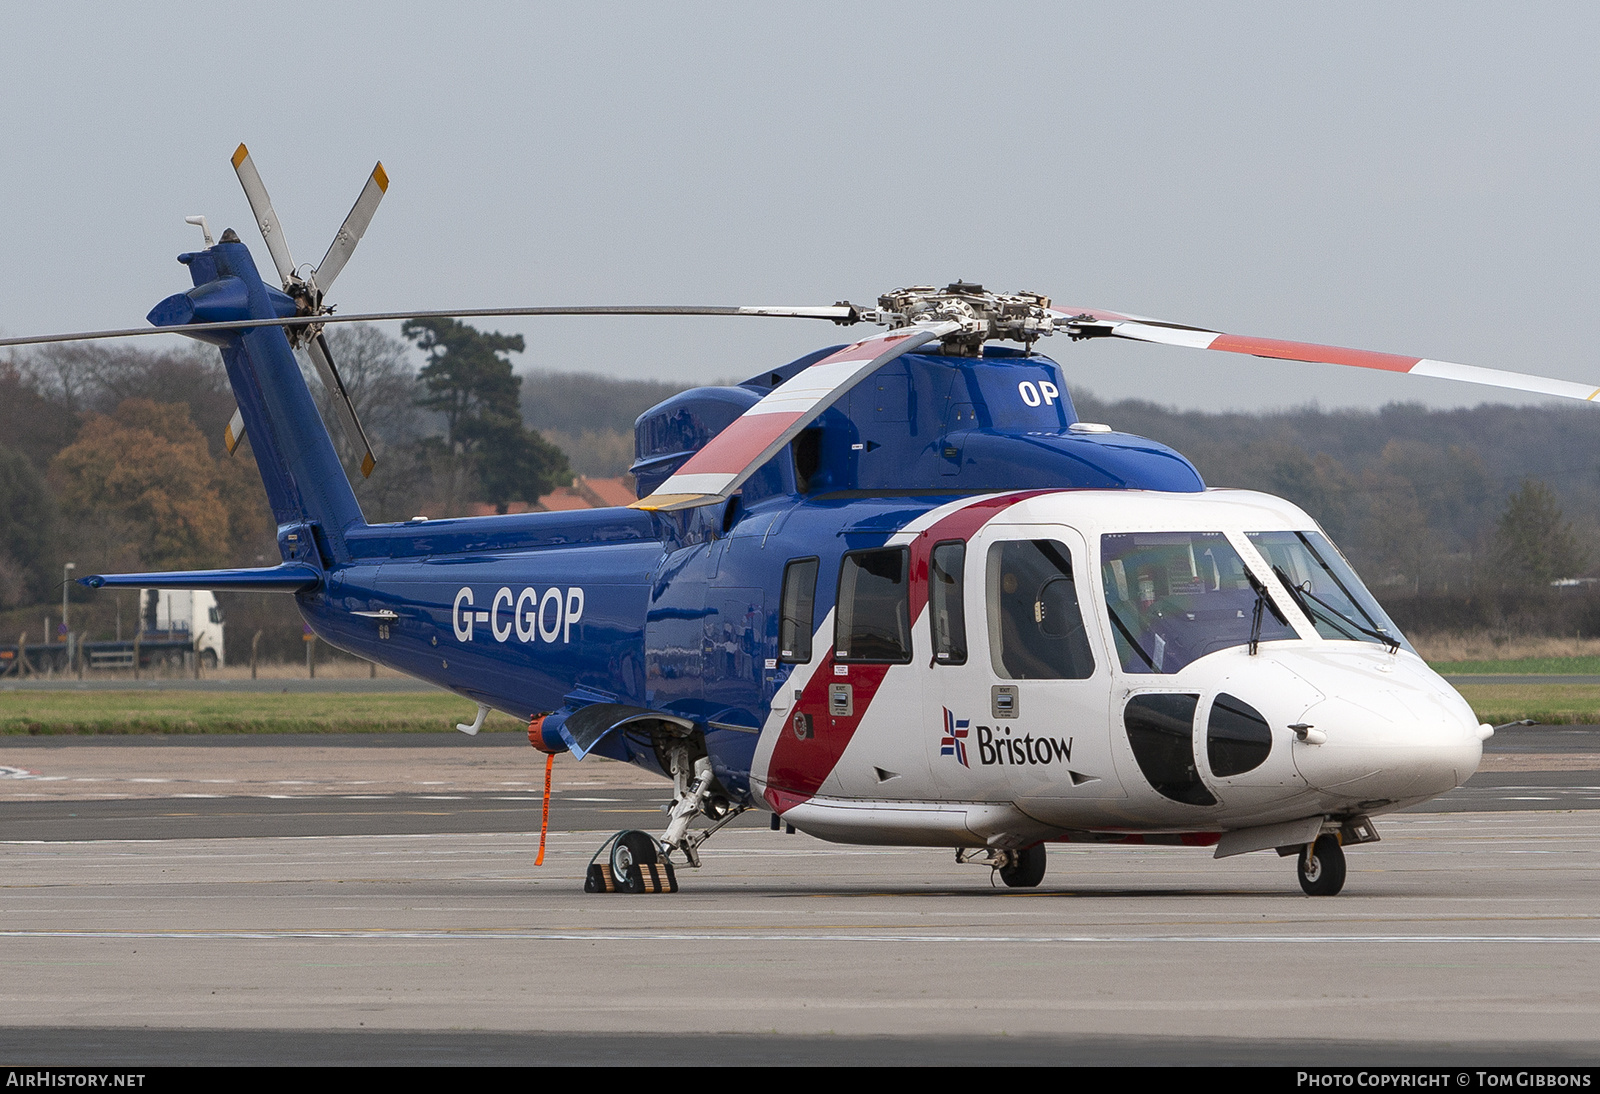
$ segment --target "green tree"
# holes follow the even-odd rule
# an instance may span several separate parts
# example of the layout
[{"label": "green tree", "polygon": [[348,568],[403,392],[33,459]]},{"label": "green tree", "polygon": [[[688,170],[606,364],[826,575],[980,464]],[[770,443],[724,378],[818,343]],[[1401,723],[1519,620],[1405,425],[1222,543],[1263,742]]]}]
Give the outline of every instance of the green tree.
[{"label": "green tree", "polygon": [[0,607],[11,607],[43,600],[49,587],[50,549],[54,514],[50,497],[43,479],[26,456],[0,444]]},{"label": "green tree", "polygon": [[1527,588],[1547,587],[1552,580],[1577,575],[1587,566],[1588,552],[1580,543],[1570,523],[1565,522],[1553,491],[1539,479],[1525,478],[1519,489],[1511,495],[1499,520],[1496,533],[1496,555],[1502,579],[1508,585]]},{"label": "green tree", "polygon": [[449,319],[408,320],[401,330],[429,356],[420,374],[425,390],[417,404],[442,413],[446,423],[446,445],[451,448],[470,439],[463,436],[463,428],[471,432],[470,421],[484,415],[521,420],[518,402],[521,383],[505,354],[524,351],[523,337],[481,332],[459,320]]},{"label": "green tree", "polygon": [[417,405],[442,413],[446,426],[442,457],[448,464],[452,496],[461,471],[469,470],[477,480],[482,497],[504,514],[513,500],[531,502],[572,477],[563,452],[526,427],[520,409],[521,378],[515,375],[507,354],[524,350],[522,336],[483,332],[454,319],[409,320],[402,329],[429,357],[419,376],[425,390]]},{"label": "green tree", "polygon": [[533,502],[556,486],[570,483],[572,476],[565,453],[538,434],[525,428],[520,420],[497,416],[481,415],[469,423],[464,432],[472,439],[476,457],[476,471],[484,499],[494,505],[499,513],[506,513],[511,501]]}]

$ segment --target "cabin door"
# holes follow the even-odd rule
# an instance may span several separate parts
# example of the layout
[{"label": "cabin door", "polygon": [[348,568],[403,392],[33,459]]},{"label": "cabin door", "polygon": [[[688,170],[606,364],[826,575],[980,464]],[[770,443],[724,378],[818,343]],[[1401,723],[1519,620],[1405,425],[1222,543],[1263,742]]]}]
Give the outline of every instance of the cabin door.
[{"label": "cabin door", "polygon": [[936,782],[944,795],[992,801],[1021,801],[1037,798],[1098,798],[1123,796],[1112,762],[1106,728],[1111,686],[1110,667],[1093,606],[1094,583],[1084,540],[1076,531],[1057,525],[989,525],[967,542],[936,545],[930,557],[926,633],[933,652],[924,704],[925,741]]}]

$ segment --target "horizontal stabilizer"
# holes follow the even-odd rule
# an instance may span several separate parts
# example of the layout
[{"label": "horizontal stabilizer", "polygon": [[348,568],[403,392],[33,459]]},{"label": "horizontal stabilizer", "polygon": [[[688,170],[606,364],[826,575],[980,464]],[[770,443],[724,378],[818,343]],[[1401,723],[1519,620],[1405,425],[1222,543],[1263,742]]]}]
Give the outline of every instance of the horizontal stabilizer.
[{"label": "horizontal stabilizer", "polygon": [[87,576],[78,580],[80,584],[91,588],[112,587],[207,590],[235,592],[297,592],[314,588],[322,582],[322,575],[317,569],[303,562],[288,562],[275,567],[263,568],[182,571]]}]

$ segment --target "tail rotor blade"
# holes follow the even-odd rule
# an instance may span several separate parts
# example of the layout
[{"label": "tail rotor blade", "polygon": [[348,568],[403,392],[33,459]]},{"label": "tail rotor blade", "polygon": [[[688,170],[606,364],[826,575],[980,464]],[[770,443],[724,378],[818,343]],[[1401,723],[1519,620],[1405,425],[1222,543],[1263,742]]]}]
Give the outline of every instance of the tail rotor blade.
[{"label": "tail rotor blade", "polygon": [[290,284],[294,266],[285,238],[262,181],[245,144],[240,143],[231,159],[265,242],[285,288]]},{"label": "tail rotor blade", "polygon": [[356,201],[336,235],[328,251],[314,273],[313,278],[319,290],[326,292],[345,265],[368,226],[388,186],[388,178],[380,160],[376,165]]},{"label": "tail rotor blade", "polygon": [[370,443],[335,364],[325,337],[320,333],[307,346],[309,355],[342,404],[349,420],[363,448],[361,468],[363,477],[370,477],[376,462]]}]

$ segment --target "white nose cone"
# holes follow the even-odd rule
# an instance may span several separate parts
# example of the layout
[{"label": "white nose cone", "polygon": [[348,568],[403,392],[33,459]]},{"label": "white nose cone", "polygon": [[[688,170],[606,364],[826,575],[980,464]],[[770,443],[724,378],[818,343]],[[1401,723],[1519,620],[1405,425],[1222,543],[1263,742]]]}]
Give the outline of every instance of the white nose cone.
[{"label": "white nose cone", "polygon": [[1483,752],[1478,720],[1460,697],[1437,677],[1429,680],[1408,672],[1409,679],[1395,679],[1386,686],[1375,686],[1369,678],[1359,687],[1324,687],[1330,697],[1307,710],[1303,720],[1327,739],[1320,744],[1297,741],[1292,746],[1295,765],[1310,786],[1335,794],[1362,808],[1414,803],[1440,795],[1465,782],[1476,770]]}]

